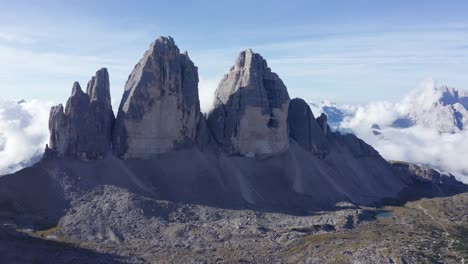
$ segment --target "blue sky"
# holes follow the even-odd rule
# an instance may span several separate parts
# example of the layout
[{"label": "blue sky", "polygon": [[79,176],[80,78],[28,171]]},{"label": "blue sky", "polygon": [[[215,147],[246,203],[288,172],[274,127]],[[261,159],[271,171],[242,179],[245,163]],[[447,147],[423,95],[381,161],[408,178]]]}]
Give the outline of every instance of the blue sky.
[{"label": "blue sky", "polygon": [[309,99],[325,98],[344,103],[361,103],[373,100],[397,100],[423,80],[431,77],[441,83],[468,90],[468,3],[464,1],[344,1],[205,1],[46,1],[0,1],[0,99],[37,99],[63,103],[70,93],[73,82],[78,81],[84,86],[95,71],[103,66],[109,68],[113,100],[119,101],[127,77],[150,43],[160,35],[172,35],[182,51],[187,50],[200,71],[200,95],[203,107],[207,108],[211,101],[211,94],[224,73],[228,70],[241,50],[251,48],[265,57],[273,70],[278,73],[288,87],[291,96]]}]

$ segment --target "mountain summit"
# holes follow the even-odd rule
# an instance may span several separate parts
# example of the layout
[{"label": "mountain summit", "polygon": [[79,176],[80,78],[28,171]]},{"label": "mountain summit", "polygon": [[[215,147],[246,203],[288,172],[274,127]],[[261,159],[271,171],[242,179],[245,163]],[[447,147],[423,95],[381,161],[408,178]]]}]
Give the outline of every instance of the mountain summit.
[{"label": "mountain summit", "polygon": [[407,113],[406,116],[395,121],[394,125],[398,127],[401,124],[416,124],[435,129],[441,133],[455,133],[468,127],[468,93],[464,91],[460,91],[456,89],[445,86],[435,87],[431,86],[427,86],[414,91],[403,99],[402,106]]},{"label": "mountain summit", "polygon": [[215,100],[213,109],[208,116],[208,124],[216,140],[227,153],[254,156],[258,154],[277,154],[285,151],[289,145],[286,121],[289,103],[289,96],[285,85],[276,73],[272,72],[262,56],[249,49],[240,53],[235,64],[223,78],[215,92]]},{"label": "mountain summit", "polygon": [[172,37],[161,37],[152,43],[132,72],[125,86],[125,91],[119,109],[113,136],[113,150],[116,155],[126,158],[144,158],[156,154],[170,151],[193,144],[196,136],[197,124],[201,115],[198,94],[198,77],[197,68],[186,53],[181,54]]},{"label": "mountain summit", "polygon": [[51,108],[49,123],[50,141],[47,150],[48,154],[53,153],[59,157],[64,156],[83,159],[93,159],[102,158],[110,149],[110,144],[112,129],[114,122],[114,115],[112,110],[109,83],[109,77],[107,69],[103,68],[96,72],[96,75],[89,81],[86,93],[83,92],[78,82],[74,83],[71,96],[68,100],[65,109],[62,104]]}]

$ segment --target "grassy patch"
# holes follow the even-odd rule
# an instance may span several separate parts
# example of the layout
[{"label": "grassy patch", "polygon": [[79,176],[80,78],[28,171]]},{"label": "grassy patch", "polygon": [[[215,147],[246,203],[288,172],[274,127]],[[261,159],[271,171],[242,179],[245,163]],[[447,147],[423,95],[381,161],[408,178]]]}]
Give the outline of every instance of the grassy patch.
[{"label": "grassy patch", "polygon": [[451,236],[452,239],[456,239],[453,245],[453,249],[459,252],[464,258],[468,258],[468,226],[457,226],[453,228],[453,232]]},{"label": "grassy patch", "polygon": [[45,230],[41,230],[35,231],[31,233],[33,237],[48,238],[46,237],[50,235],[54,235],[58,237],[59,237],[60,233],[60,227],[56,226]]}]

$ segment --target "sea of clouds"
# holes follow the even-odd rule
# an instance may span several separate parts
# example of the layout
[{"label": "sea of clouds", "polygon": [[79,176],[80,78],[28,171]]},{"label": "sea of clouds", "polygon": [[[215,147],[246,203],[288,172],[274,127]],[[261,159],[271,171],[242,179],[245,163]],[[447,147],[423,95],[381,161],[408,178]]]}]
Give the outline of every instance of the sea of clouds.
[{"label": "sea of clouds", "polygon": [[[418,111],[423,113],[441,96],[434,81],[426,81],[407,95],[401,102],[395,103],[385,101],[373,102],[364,105],[352,106],[342,106],[346,116],[338,127],[344,131],[350,131],[374,147],[386,160],[397,160],[410,162],[431,167],[443,172],[450,172],[463,182],[468,183],[468,130],[466,129],[452,133],[442,133],[437,129],[446,121],[434,116],[430,123],[426,117],[424,125],[417,123],[409,128],[396,128],[391,124],[399,118],[404,118],[410,112]],[[377,123],[381,134],[375,135],[376,130],[370,128]]]},{"label": "sea of clouds", "polygon": [[42,102],[35,100],[26,102],[8,101],[0,101],[0,175],[11,173],[30,165],[40,159],[45,148],[48,138],[48,120],[51,103]]}]

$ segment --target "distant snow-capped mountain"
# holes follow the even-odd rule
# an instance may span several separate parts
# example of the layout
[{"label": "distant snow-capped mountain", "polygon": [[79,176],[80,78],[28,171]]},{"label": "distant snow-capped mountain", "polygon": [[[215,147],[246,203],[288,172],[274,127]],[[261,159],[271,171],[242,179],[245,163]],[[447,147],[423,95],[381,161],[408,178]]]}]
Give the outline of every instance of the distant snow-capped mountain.
[{"label": "distant snow-capped mountain", "polygon": [[[380,131],[381,127],[406,128],[418,126],[434,130],[440,133],[456,133],[463,130],[468,129],[468,91],[460,90],[445,86],[436,87],[431,85],[426,85],[412,91],[404,97],[402,101],[398,103],[380,102],[375,102],[365,105],[340,105],[328,100],[314,101],[310,102],[311,109],[316,117],[322,113],[326,114],[331,125],[336,130],[342,130],[346,131],[354,125],[349,123],[357,122],[367,122],[367,129],[374,131]],[[359,117],[366,115],[364,118]]]},{"label": "distant snow-capped mountain", "polygon": [[327,114],[333,129],[343,132],[352,132],[369,143],[375,148],[388,160],[400,160],[432,167],[444,172],[451,172],[464,182],[468,182],[468,165],[465,161],[468,151],[468,91],[442,86],[436,86],[433,81],[424,84],[409,93],[399,102],[377,101],[362,105],[339,105],[326,100],[310,103],[314,115]]},{"label": "distant snow-capped mountain", "polygon": [[392,125],[394,127],[399,127],[403,128],[415,125],[419,125],[436,130],[441,133],[455,133],[464,130],[468,125],[468,92],[445,86],[436,87],[421,89],[416,89],[405,97],[400,107],[402,111],[403,116],[395,120]]}]

